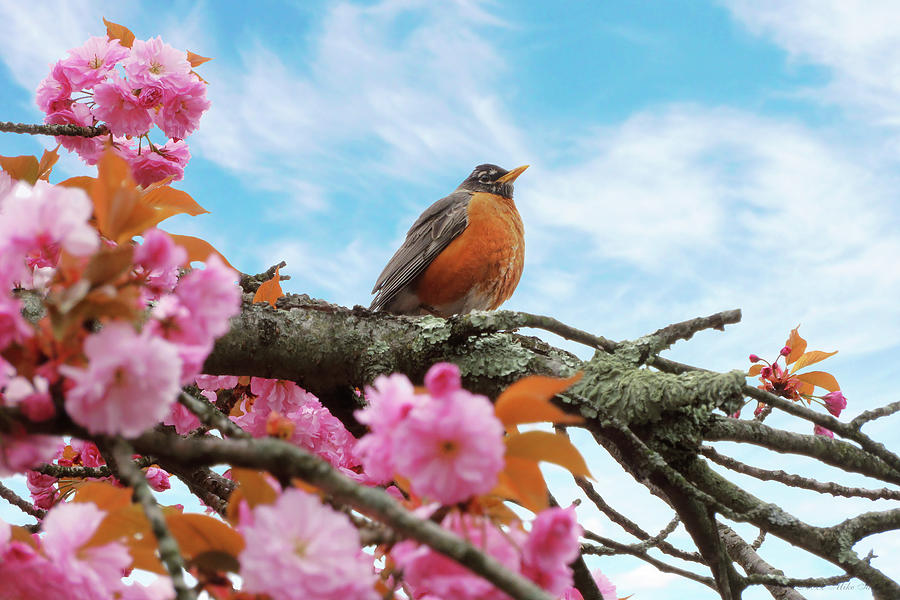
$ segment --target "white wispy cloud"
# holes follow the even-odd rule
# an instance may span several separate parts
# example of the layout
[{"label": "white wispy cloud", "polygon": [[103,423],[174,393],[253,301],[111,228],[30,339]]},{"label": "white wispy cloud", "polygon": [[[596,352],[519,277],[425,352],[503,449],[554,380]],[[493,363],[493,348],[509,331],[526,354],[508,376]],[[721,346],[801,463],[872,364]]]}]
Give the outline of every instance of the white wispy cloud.
[{"label": "white wispy cloud", "polygon": [[[505,69],[503,58],[479,30],[494,26],[494,19],[475,3],[466,2],[437,6],[422,2],[384,2],[369,6],[343,3],[332,6],[297,47],[303,60],[287,60],[283,49],[276,51],[262,40],[246,44],[239,66],[209,67],[218,81],[231,81],[229,86],[213,86],[209,91],[213,105],[197,138],[201,152],[226,168],[245,173],[295,173],[314,181],[353,169],[360,177],[370,174],[409,178],[440,170],[449,162],[459,162],[469,168],[472,157],[502,158],[522,155],[523,138],[495,93]],[[358,156],[358,163],[348,169],[347,156]],[[408,28],[409,19],[416,19],[417,27]]]},{"label": "white wispy cloud", "polygon": [[594,269],[598,276],[576,289],[569,285],[553,286],[555,293],[571,290],[573,300],[585,294],[596,299],[591,308],[597,321],[615,313],[617,322],[662,324],[708,311],[743,306],[751,331],[763,328],[785,329],[784,315],[828,330],[829,341],[844,348],[873,349],[892,345],[900,331],[900,311],[893,300],[900,292],[900,273],[884,267],[885,257],[900,256],[897,209],[892,195],[897,181],[890,164],[843,142],[839,132],[820,133],[798,123],[732,109],[697,106],[668,106],[636,114],[618,126],[597,130],[581,141],[585,161],[560,168],[547,167],[521,186],[519,201],[528,228],[545,230],[529,238],[529,248],[538,245],[530,267],[540,273],[551,272],[567,261],[574,272],[583,274]]},{"label": "white wispy cloud", "polygon": [[900,126],[900,27],[900,4],[892,0],[873,0],[860,3],[843,0],[726,0],[725,4],[739,20],[755,33],[768,36],[787,50],[795,60],[823,65],[829,68],[832,79],[826,88],[815,93],[832,101],[865,109],[857,112],[855,117],[866,120],[871,116],[882,122]]}]

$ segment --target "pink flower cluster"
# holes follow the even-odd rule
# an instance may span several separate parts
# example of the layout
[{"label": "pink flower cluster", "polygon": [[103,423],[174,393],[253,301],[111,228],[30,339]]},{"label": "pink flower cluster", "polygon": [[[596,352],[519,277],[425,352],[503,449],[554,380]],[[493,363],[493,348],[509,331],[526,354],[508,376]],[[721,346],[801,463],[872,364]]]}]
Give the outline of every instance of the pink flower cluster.
[{"label": "pink flower cluster", "polygon": [[132,561],[126,545],[116,542],[95,546],[87,545],[107,514],[92,503],[62,503],[49,511],[42,524],[42,535],[31,536],[34,545],[12,539],[10,526],[0,519],[0,579],[3,583],[0,592],[1,598],[67,598],[75,600],[89,600],[119,597],[145,600],[171,598],[173,591],[169,580],[161,578],[152,589],[137,585],[129,587],[121,580]]},{"label": "pink flower cluster", "polygon": [[[577,558],[579,551],[579,540],[582,530],[576,521],[573,507],[547,509],[538,514],[528,534],[516,526],[504,531],[482,516],[452,512],[442,522],[443,527],[465,539],[478,548],[487,553],[506,567],[527,577],[553,595],[559,596],[572,586],[572,570],[568,565]],[[500,600],[508,597],[485,580],[454,561],[426,546],[410,541],[401,541],[391,551],[391,556],[403,573],[404,580],[416,597],[454,598],[461,600]]]},{"label": "pink flower cluster", "polygon": [[[37,89],[36,102],[46,114],[45,123],[90,126],[106,123],[114,150],[129,162],[136,182],[145,186],[169,177],[181,179],[190,154],[183,139],[197,128],[200,118],[210,105],[206,97],[206,85],[192,70],[186,52],[177,50],[158,38],[134,41],[131,48],[122,47],[119,40],[93,36],[83,46],[70,50],[68,57],[57,62]],[[96,163],[106,144],[103,136],[88,138],[60,135],[56,141],[77,154],[89,165]],[[154,123],[170,141],[162,145],[151,143],[148,134]]]},{"label": "pink flower cluster", "polygon": [[397,474],[409,479],[413,493],[447,504],[453,504],[493,490],[504,464],[503,426],[494,414],[493,406],[487,398],[462,389],[458,367],[449,363],[438,363],[430,369],[424,381],[429,394],[417,394],[408,379],[400,374],[378,377],[371,388],[366,389],[367,408],[356,412],[357,420],[368,425],[371,431],[359,441],[356,448],[368,476],[378,483],[387,483]]},{"label": "pink flower cluster", "polygon": [[[59,371],[75,384],[66,394],[66,410],[74,420],[92,432],[136,436],[168,415],[182,384],[193,380],[213,346],[214,340],[228,331],[228,319],[239,311],[241,290],[235,285],[236,274],[215,255],[210,255],[205,268],[192,271],[179,280],[172,293],[161,296],[151,313],[151,319],[139,333],[130,322],[110,322],[99,332],[88,336],[83,347],[89,364],[84,368],[62,365]],[[144,236],[159,247],[135,253],[148,273],[176,269],[182,257],[168,236],[161,240],[151,231]]]},{"label": "pink flower cluster", "polygon": [[[320,456],[349,476],[359,480],[359,461],[354,451],[356,441],[340,421],[329,412],[314,395],[302,389],[295,382],[254,377],[250,379],[250,395],[242,399],[240,405],[244,413],[230,418],[254,437],[276,436],[281,438]],[[202,395],[212,402],[216,401],[216,391],[232,389],[238,385],[238,377],[216,377],[200,375],[195,378]],[[182,406],[176,403],[163,423],[175,426],[177,433],[184,434],[199,426],[199,420]]]},{"label": "pink flower cluster", "polygon": [[372,558],[362,552],[358,533],[347,517],[323,505],[317,497],[297,489],[291,488],[283,492],[274,504],[257,506],[251,511],[243,511],[239,530],[243,534],[246,545],[239,557],[243,591],[288,600],[330,600],[336,598],[375,600],[379,597],[374,588],[375,579]]},{"label": "pink flower cluster", "polygon": [[[209,258],[205,269],[196,269],[177,280],[177,269],[186,260],[185,252],[164,233],[154,229],[144,232],[144,243],[135,250],[136,282],[144,284],[147,297],[159,298],[149,321],[139,331],[134,324],[123,320],[106,322],[100,331],[87,336],[82,350],[87,363],[84,367],[50,361],[36,366],[37,374],[29,378],[18,376],[13,367],[0,357],[0,386],[3,404],[19,407],[28,418],[38,421],[52,417],[55,411],[48,388],[62,376],[66,377],[65,408],[71,418],[91,432],[135,436],[164,418],[177,397],[181,383],[193,380],[217,338],[227,331],[229,318],[239,310],[241,290],[234,284],[238,276],[215,255]],[[63,251],[74,257],[91,257],[100,247],[99,233],[89,223],[93,209],[84,191],[37,182],[33,187],[23,183],[4,185],[0,200],[0,353],[13,344],[28,344],[37,330],[22,317],[22,301],[10,292],[15,286],[44,293],[55,273]],[[8,434],[0,438],[0,473],[21,471],[52,456],[56,446],[55,438]]]}]

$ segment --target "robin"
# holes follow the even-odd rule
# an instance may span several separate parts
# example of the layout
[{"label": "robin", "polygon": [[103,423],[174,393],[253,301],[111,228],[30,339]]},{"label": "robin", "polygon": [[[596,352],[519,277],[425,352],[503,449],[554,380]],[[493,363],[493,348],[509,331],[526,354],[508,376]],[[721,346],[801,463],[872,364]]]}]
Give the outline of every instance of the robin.
[{"label": "robin", "polygon": [[377,280],[372,293],[377,293],[370,308],[400,314],[431,314],[445,317],[474,310],[494,310],[511,296],[521,276],[524,260],[523,224],[513,201],[513,181],[529,167],[525,165],[508,171],[490,163],[476,167],[454,192],[431,205],[412,225],[403,244],[392,257]]}]

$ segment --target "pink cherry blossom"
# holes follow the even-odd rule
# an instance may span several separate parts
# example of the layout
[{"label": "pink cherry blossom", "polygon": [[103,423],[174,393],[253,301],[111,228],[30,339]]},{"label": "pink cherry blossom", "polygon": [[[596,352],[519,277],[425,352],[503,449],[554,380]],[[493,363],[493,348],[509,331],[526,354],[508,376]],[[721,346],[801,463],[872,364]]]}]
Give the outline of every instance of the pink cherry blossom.
[{"label": "pink cherry blossom", "polygon": [[434,399],[414,408],[395,430],[392,454],[396,471],[409,479],[414,492],[446,504],[453,504],[490,491],[496,485],[498,475],[504,465],[503,426],[494,414],[493,406],[486,397],[472,394],[464,390],[459,390],[444,398]]},{"label": "pink cherry blossom", "polygon": [[451,363],[444,362],[433,365],[425,375],[425,384],[431,396],[436,398],[445,397],[456,391],[461,389],[461,378],[459,368]]},{"label": "pink cherry blossom", "polygon": [[141,40],[134,40],[130,55],[122,63],[128,78],[137,89],[147,85],[176,86],[188,79],[191,70],[186,51],[178,50],[163,42],[159,36],[145,41]]},{"label": "pink cherry blossom", "polygon": [[168,234],[156,228],[151,228],[142,233],[142,244],[135,248],[133,259],[134,263],[142,267],[146,272],[151,273],[176,269],[187,261],[187,253],[184,248],[176,244]]},{"label": "pink cherry blossom", "polygon": [[45,435],[30,435],[16,431],[0,433],[0,477],[5,477],[16,473],[20,473],[38,464],[52,459],[59,442],[59,438]]},{"label": "pink cherry blossom", "polygon": [[62,61],[58,61],[54,66],[50,75],[39,84],[36,94],[36,102],[38,106],[43,112],[47,113],[58,112],[56,111],[67,109],[72,102],[71,97],[73,90],[72,85],[65,73],[64,66]]},{"label": "pink cherry blossom", "polygon": [[347,517],[323,505],[317,497],[295,488],[291,488],[284,491],[274,504],[258,505],[253,509],[250,519],[243,519],[239,527],[247,545],[239,556],[244,591],[286,600],[330,600],[336,598],[376,600],[379,596],[374,589],[375,578],[373,570],[372,558],[361,551],[358,533]]},{"label": "pink cherry blossom", "polygon": [[238,279],[237,273],[222,262],[218,255],[212,254],[207,258],[205,269],[194,269],[182,278],[174,293],[189,310],[195,325],[204,336],[214,339],[223,335],[229,330],[229,319],[240,311],[241,291],[236,283]]},{"label": "pink cherry blossom", "polygon": [[46,558],[28,544],[12,539],[10,525],[0,520],[0,582],[0,599],[7,600],[64,598],[68,596],[64,574]]},{"label": "pink cherry blossom", "polygon": [[39,473],[35,471],[30,470],[26,472],[26,483],[34,503],[38,508],[47,509],[51,508],[59,496],[59,493],[56,487],[57,478]]},{"label": "pink cherry blossom", "polygon": [[95,118],[105,122],[110,131],[115,135],[144,135],[152,125],[152,118],[149,111],[140,105],[129,82],[121,78],[114,72],[108,80],[94,87],[94,98],[95,104],[92,111]]},{"label": "pink cherry blossom", "polygon": [[55,266],[54,257],[58,260],[60,248],[78,257],[92,254],[99,245],[98,233],[88,222],[92,214],[92,205],[86,194],[79,189],[54,186],[39,180],[33,187],[20,182],[4,197],[0,214],[0,275],[8,280],[30,281],[32,267]]},{"label": "pink cherry blossom", "polygon": [[171,485],[169,481],[169,474],[164,470],[156,466],[149,466],[145,472],[145,476],[152,489],[159,492],[170,489]]},{"label": "pink cherry blossom", "polygon": [[171,407],[169,413],[162,422],[166,425],[174,426],[176,431],[180,435],[184,435],[200,426],[201,423],[198,417],[180,403],[176,402]]},{"label": "pink cherry blossom", "polygon": [[618,597],[616,587],[599,569],[595,569],[592,573],[594,579],[602,596],[603,600],[617,600]]},{"label": "pink cherry blossom", "polygon": [[63,70],[74,89],[92,88],[103,81],[115,64],[128,56],[130,52],[128,48],[123,47],[117,39],[111,40],[105,37],[92,37],[80,47],[69,50],[69,58],[61,60]]},{"label": "pink cherry blossom", "polygon": [[164,94],[164,89],[162,86],[149,84],[143,86],[138,93],[138,102],[141,107],[149,109],[157,107],[162,102]]},{"label": "pink cherry blossom", "polygon": [[329,412],[314,395],[304,390],[291,381],[259,378],[251,378],[251,391],[256,397],[243,415],[231,417],[237,424],[256,437],[268,436],[270,424],[284,423],[288,425],[290,435],[285,439],[328,460],[332,465],[348,469],[358,466],[359,462],[354,451],[356,441],[340,421]]},{"label": "pink cherry blossom", "polygon": [[66,393],[65,406],[70,417],[93,433],[103,433],[136,436],[165,417],[178,394],[181,365],[175,346],[145,331],[139,335],[129,323],[113,322],[108,324],[98,333],[88,336],[84,344],[84,350],[89,362],[86,369],[63,365],[59,371],[76,384]]},{"label": "pink cherry blossom", "polygon": [[9,381],[3,394],[9,404],[19,406],[24,414],[32,421],[44,421],[55,415],[55,409],[49,391],[49,383],[46,378],[38,375],[34,377],[33,381],[21,376],[15,377]]},{"label": "pink cherry blossom", "polygon": [[533,523],[531,531],[523,548],[523,572],[544,589],[555,595],[561,594],[568,587],[572,585],[572,570],[568,565],[578,557],[580,545],[579,540],[582,530],[576,520],[574,505],[567,508],[549,508],[538,514]]},{"label": "pink cherry blossom", "polygon": [[14,180],[4,171],[0,170],[0,210],[2,210],[4,197],[11,191],[15,184],[15,180]]},{"label": "pink cherry blossom", "polygon": [[216,391],[223,389],[232,389],[238,385],[239,378],[236,376],[216,376],[201,374],[196,376],[195,380],[196,384],[201,390]]},{"label": "pink cherry blossom", "polygon": [[[71,136],[56,136],[56,141],[68,150],[76,152],[89,165],[96,164],[104,148],[104,136],[91,137]],[[43,121],[49,124],[71,124],[81,126],[91,126],[95,124],[94,117],[89,107],[82,103],[73,103],[68,107],[48,114]]]},{"label": "pink cherry blossom", "polygon": [[14,342],[20,342],[33,336],[34,331],[22,315],[21,311],[23,306],[22,301],[0,291],[0,350],[4,349]]},{"label": "pink cherry blossom", "polygon": [[61,503],[51,509],[43,521],[44,535],[42,539],[43,550],[48,559],[65,574],[65,580],[72,591],[67,594],[67,598],[108,598],[122,586],[121,579],[131,563],[131,557],[126,547],[118,541],[99,546],[83,547],[93,536],[106,514],[92,503]]},{"label": "pink cherry blossom", "polygon": [[814,435],[824,436],[825,437],[834,438],[834,434],[832,431],[817,424],[814,424]]},{"label": "pink cherry blossom", "polygon": [[[398,568],[402,569],[404,580],[412,589],[414,597],[421,598],[430,595],[439,598],[452,598],[456,600],[505,600],[509,597],[487,581],[456,562],[424,545],[409,541],[402,541],[394,546],[390,553]],[[472,515],[452,513],[441,522],[443,527],[458,535],[489,555],[514,572],[519,572],[519,552],[517,548],[522,533],[517,530],[501,531],[493,523]]]},{"label": "pink cherry blossom", "polygon": [[186,144],[182,139],[174,142],[170,142],[153,150],[149,149],[144,149],[130,161],[133,176],[138,184],[145,187],[171,176],[175,180],[182,180],[184,168],[191,157]]},{"label": "pink cherry blossom", "polygon": [[425,401],[425,397],[416,395],[413,386],[407,377],[402,374],[396,373],[389,376],[378,376],[371,387],[366,387],[365,395],[368,406],[354,413],[358,421],[369,426],[370,432],[357,442],[355,451],[362,461],[365,472],[374,483],[382,484],[390,481],[394,475],[393,447],[395,429],[414,407]]},{"label": "pink cherry blossom", "polygon": [[149,324],[151,331],[175,344],[183,366],[182,381],[186,383],[193,380],[200,370],[205,359],[211,350],[214,339],[228,332],[230,317],[239,311],[241,296],[240,288],[236,284],[237,274],[225,265],[217,255],[211,255],[207,260],[205,269],[194,269],[180,280],[173,294],[161,297],[151,314],[154,318]]},{"label": "pink cherry blossom", "polygon": [[846,408],[847,404],[846,399],[840,390],[831,392],[823,396],[827,410],[836,417],[840,416],[842,410]]},{"label": "pink cherry blossom", "polygon": [[523,549],[523,558],[526,563],[534,565],[540,569],[551,570],[560,564],[568,565],[578,557],[580,548],[579,539],[583,531],[577,520],[574,505],[567,508],[550,507],[540,512],[535,518],[527,541]]},{"label": "pink cherry blossom", "polygon": [[206,97],[206,84],[196,79],[189,79],[174,90],[167,90],[164,96],[162,107],[153,117],[155,122],[169,138],[183,138],[190,134],[198,127],[201,116],[212,105]]}]

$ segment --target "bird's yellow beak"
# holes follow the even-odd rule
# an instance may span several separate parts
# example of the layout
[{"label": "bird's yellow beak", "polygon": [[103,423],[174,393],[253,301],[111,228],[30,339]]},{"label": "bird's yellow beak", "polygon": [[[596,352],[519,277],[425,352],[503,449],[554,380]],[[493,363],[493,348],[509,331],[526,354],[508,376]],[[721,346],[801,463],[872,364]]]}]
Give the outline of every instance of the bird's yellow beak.
[{"label": "bird's yellow beak", "polygon": [[510,171],[506,174],[496,180],[497,183],[501,183],[512,182],[527,169],[531,165],[524,165],[516,168]]}]

